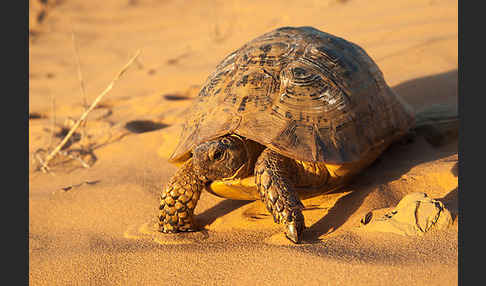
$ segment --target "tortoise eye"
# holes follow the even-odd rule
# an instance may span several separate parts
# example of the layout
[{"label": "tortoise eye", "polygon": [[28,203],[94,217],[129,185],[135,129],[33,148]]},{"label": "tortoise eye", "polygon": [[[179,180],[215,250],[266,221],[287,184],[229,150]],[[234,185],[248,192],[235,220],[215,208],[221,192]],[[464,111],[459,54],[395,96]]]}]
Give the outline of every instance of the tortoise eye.
[{"label": "tortoise eye", "polygon": [[221,143],[223,143],[225,145],[229,145],[231,143],[229,139],[227,138],[223,138],[222,140],[221,138]]},{"label": "tortoise eye", "polygon": [[215,151],[213,155],[213,160],[219,160],[223,157],[224,151],[218,149],[218,150]]}]

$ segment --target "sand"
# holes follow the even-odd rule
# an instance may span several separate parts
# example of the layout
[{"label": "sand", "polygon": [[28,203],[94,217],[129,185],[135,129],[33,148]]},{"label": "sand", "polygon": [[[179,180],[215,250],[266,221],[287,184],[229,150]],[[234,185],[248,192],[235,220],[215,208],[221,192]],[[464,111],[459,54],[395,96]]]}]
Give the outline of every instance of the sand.
[{"label": "sand", "polygon": [[[416,109],[435,103],[455,104],[457,100],[458,9],[456,1],[388,1],[384,0],[368,1],[157,1],[153,0],[49,1],[47,9],[35,1],[30,1],[31,13],[44,13],[42,17],[32,14],[29,53],[29,167],[29,284],[34,285],[347,285],[456,285],[458,277],[458,218],[457,141],[438,147],[432,147],[420,136],[409,144],[392,146],[382,157],[350,185],[338,192],[304,200],[307,229],[304,244],[295,245],[286,240],[260,202],[231,201],[203,193],[196,211],[196,221],[204,228],[201,232],[179,235],[163,235],[153,232],[150,226],[157,212],[159,192],[177,167],[167,163],[167,157],[176,145],[184,113],[201,84],[224,56],[256,36],[281,26],[311,26],[353,41],[363,47],[381,68],[389,85]],[[444,230],[433,231],[419,237],[367,231],[360,226],[360,219],[370,211],[391,209],[406,195],[413,192],[424,192],[443,203],[453,215],[452,226]],[[78,130],[68,149],[92,167],[84,168],[79,160],[66,161],[64,156],[52,161],[50,174],[36,171],[35,155],[46,156],[38,149],[54,148],[69,127],[84,111],[83,104],[92,102],[139,48],[142,54],[88,118],[86,125]],[[81,92],[76,53],[79,59],[85,92]]]}]

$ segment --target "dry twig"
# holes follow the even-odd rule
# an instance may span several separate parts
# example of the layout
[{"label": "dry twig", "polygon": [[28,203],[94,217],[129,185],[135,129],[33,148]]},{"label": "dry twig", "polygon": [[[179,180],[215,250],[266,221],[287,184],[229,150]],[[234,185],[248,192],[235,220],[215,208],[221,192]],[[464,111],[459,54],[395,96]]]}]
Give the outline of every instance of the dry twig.
[{"label": "dry twig", "polygon": [[103,92],[97,97],[89,107],[81,116],[72,127],[57,147],[49,154],[46,157],[41,163],[41,170],[44,172],[49,171],[48,164],[67,142],[87,116],[97,105],[100,101],[113,87],[116,81],[119,80],[128,68],[135,60],[139,55],[141,51],[139,49],[135,54],[129,61],[118,73]]},{"label": "dry twig", "polygon": [[[80,60],[79,54],[75,39],[74,27],[73,26],[72,19],[70,19],[72,44],[73,48],[73,52],[75,56],[76,63],[78,75],[78,77],[80,84],[81,93],[83,101],[83,107],[85,111],[87,110],[88,106],[88,104],[85,89],[84,80],[81,69]],[[86,121],[84,121],[82,125],[81,132],[81,136],[84,138],[86,134],[86,130],[85,129],[86,125]]]}]

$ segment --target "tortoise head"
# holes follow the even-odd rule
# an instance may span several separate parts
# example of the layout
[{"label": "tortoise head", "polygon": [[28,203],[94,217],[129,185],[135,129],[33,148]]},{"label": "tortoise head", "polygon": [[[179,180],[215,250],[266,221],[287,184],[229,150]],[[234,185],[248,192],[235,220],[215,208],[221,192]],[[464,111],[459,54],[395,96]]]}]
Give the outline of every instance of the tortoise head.
[{"label": "tortoise head", "polygon": [[241,178],[251,175],[253,168],[252,156],[249,152],[247,144],[247,140],[237,135],[227,135],[222,137],[202,143],[195,148],[193,152],[193,162],[195,171],[200,175],[204,176],[210,181],[219,180],[227,178]]}]

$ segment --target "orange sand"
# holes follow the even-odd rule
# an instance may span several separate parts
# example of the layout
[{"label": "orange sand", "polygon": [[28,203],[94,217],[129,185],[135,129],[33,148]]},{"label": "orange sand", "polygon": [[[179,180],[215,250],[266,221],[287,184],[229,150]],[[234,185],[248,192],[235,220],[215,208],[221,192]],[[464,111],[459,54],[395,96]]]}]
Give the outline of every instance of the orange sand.
[{"label": "orange sand", "polygon": [[[150,230],[149,223],[157,213],[159,191],[176,169],[165,160],[176,144],[185,109],[201,84],[223,57],[250,39],[280,26],[312,26],[360,44],[376,60],[390,86],[417,109],[433,103],[455,103],[457,99],[458,10],[457,1],[385,1],[316,1],[191,1],[119,0],[91,1],[71,0],[52,4],[41,23],[36,23],[29,50],[30,107],[29,134],[30,167],[29,220],[29,277],[31,285],[366,285],[456,285],[458,276],[457,177],[457,141],[435,149],[420,137],[410,144],[393,146],[351,185],[340,192],[304,201],[307,230],[304,245],[294,245],[287,241],[260,202],[230,201],[204,193],[196,209],[197,221],[205,228],[201,232],[171,236],[157,234]],[[405,194],[419,190],[443,202],[453,215],[454,225],[445,231],[436,231],[420,237],[407,237],[394,234],[368,232],[359,227],[359,221],[368,211],[393,207]],[[92,143],[93,153],[82,158],[95,164],[88,170],[75,161],[54,165],[51,175],[35,171],[34,151],[54,145],[62,138],[50,136],[83,113],[83,101],[90,103],[107,85],[138,48],[143,50],[141,56],[89,117],[79,142],[72,144],[72,150]],[[86,93],[86,100],[81,93],[71,31],[74,31]],[[178,101],[167,95],[183,96]]]}]

